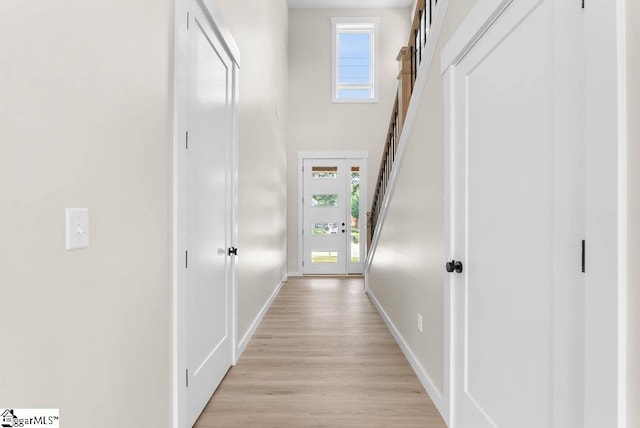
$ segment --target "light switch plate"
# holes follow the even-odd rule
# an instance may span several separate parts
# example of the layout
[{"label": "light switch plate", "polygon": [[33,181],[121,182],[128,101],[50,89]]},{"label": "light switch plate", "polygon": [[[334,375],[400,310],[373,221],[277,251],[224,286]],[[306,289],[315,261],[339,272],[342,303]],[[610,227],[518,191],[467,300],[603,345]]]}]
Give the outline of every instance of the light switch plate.
[{"label": "light switch plate", "polygon": [[89,210],[85,208],[66,208],[66,250],[71,250],[85,248],[89,248]]}]

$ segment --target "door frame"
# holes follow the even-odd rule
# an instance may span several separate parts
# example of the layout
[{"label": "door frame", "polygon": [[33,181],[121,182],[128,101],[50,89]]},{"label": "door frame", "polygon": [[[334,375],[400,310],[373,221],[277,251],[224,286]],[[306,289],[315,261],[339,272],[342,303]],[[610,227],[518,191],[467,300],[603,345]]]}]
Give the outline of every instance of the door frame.
[{"label": "door frame", "polygon": [[[618,428],[625,428],[627,411],[626,395],[627,359],[626,339],[627,307],[627,264],[626,111],[624,0],[612,2],[585,2],[586,93],[586,211],[587,273],[585,277],[585,386],[584,416],[585,427],[611,426]],[[454,199],[450,197],[453,180],[452,134],[455,125],[452,117],[455,67],[494,21],[513,0],[486,0],[475,5],[441,52],[441,71],[444,76],[445,146],[445,236],[447,259],[455,258],[452,249]],[[455,411],[453,381],[454,341],[452,336],[455,317],[453,279],[448,276],[444,279],[445,294],[444,303],[444,376],[445,420],[450,420]]]},{"label": "door frame", "polygon": [[[304,192],[304,175],[302,171],[303,164],[305,159],[335,159],[360,160],[364,162],[363,170],[360,176],[365,178],[365,184],[368,184],[368,172],[367,168],[368,164],[368,151],[300,151],[297,153],[298,163],[298,195],[297,202],[298,219],[297,228],[298,244],[297,265],[299,274],[303,276],[304,244],[303,234],[304,216],[304,210],[302,204]],[[368,201],[368,188],[366,185],[364,193],[361,186],[360,201],[360,211],[366,213]],[[366,246],[366,240],[362,241],[362,237],[366,235],[366,222],[360,222],[361,242]],[[364,249],[364,258],[360,258],[363,266],[363,274],[366,266],[365,263],[367,251],[366,247]],[[364,223],[365,233],[361,234]],[[347,263],[347,273],[349,271]]]},{"label": "door frame", "polygon": [[[183,316],[185,304],[182,269],[184,260],[179,247],[185,236],[185,227],[179,220],[184,207],[183,194],[181,190],[185,162],[183,150],[187,128],[188,76],[189,53],[187,22],[187,15],[190,1],[196,2],[202,9],[213,29],[232,61],[232,89],[231,148],[227,157],[228,172],[227,177],[231,184],[231,192],[227,197],[227,209],[226,216],[229,222],[228,234],[229,246],[236,246],[238,239],[238,101],[240,51],[232,36],[229,28],[225,22],[215,0],[176,0],[174,22],[174,80],[173,140],[172,189],[172,282],[172,392],[172,427],[177,428],[187,428],[187,406],[185,382],[186,354],[186,341]],[[230,308],[232,360],[232,366],[237,363],[237,294],[238,282],[236,257],[229,257],[230,269],[231,304]]]}]

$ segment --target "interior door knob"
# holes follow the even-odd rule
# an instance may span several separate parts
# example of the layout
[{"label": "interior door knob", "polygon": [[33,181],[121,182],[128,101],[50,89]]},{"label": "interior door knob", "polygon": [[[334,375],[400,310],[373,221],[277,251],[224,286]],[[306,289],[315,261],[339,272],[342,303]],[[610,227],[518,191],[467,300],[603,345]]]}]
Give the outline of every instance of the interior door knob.
[{"label": "interior door knob", "polygon": [[462,262],[453,260],[452,260],[446,263],[446,271],[450,273],[454,272],[455,271],[456,273],[460,273],[463,271],[463,267]]},{"label": "interior door knob", "polygon": [[228,250],[228,254],[229,256],[234,255],[236,255],[236,257],[238,253],[238,249],[235,247],[230,247]]}]

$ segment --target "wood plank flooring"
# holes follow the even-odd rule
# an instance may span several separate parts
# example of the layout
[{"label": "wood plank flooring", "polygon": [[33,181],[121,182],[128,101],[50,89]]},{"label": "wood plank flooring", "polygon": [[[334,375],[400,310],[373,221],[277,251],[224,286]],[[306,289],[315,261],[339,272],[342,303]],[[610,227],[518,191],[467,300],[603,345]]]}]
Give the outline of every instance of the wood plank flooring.
[{"label": "wood plank flooring", "polygon": [[401,427],[440,428],[446,426],[381,318],[364,292],[362,278],[289,278],[235,367],[232,367],[195,425],[199,428],[220,427]]}]

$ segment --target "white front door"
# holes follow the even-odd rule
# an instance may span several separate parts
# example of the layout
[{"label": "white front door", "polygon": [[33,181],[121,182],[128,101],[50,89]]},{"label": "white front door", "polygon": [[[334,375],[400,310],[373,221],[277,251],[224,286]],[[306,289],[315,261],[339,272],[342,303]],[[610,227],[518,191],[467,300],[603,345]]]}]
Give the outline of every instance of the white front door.
[{"label": "white front door", "polygon": [[363,196],[366,192],[366,163],[364,159],[303,159],[303,228],[303,274],[337,274],[362,273],[363,269],[365,249],[364,245],[365,227],[364,215],[366,200]]},{"label": "white front door", "polygon": [[185,229],[183,279],[181,286],[185,297],[184,313],[186,344],[186,402],[189,426],[193,425],[232,363],[232,261],[227,249],[230,245],[232,193],[231,155],[233,144],[233,87],[232,62],[198,3],[192,1],[189,13],[188,44],[189,48],[187,113],[185,143],[182,152],[185,166],[183,186],[185,192],[183,218]]},{"label": "white front door", "polygon": [[447,72],[451,90],[451,231],[449,272],[453,294],[453,380],[452,427],[490,427],[583,427],[584,275],[582,271],[582,241],[584,237],[584,48],[581,9],[575,2],[548,0],[514,0],[455,66]]}]

